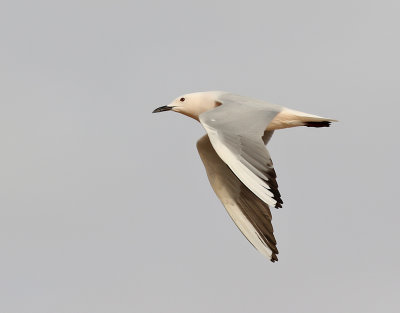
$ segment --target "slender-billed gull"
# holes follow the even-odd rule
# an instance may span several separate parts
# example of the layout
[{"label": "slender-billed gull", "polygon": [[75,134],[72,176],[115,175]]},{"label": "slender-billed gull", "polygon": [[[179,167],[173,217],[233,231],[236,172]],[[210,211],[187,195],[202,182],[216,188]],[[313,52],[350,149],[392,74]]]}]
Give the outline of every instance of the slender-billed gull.
[{"label": "slender-billed gull", "polygon": [[197,143],[198,150],[205,167],[209,181],[216,194],[239,229],[255,248],[273,262],[278,260],[277,256],[278,252],[271,222],[272,217],[269,207],[281,208],[283,203],[276,180],[276,175],[270,155],[265,146],[273,134],[274,130],[298,126],[317,127],[327,127],[335,120],[293,110],[274,104],[222,91],[213,91],[187,94],[179,97],[168,105],[157,108],[152,112],[174,111],[188,116],[200,122],[207,132]]}]

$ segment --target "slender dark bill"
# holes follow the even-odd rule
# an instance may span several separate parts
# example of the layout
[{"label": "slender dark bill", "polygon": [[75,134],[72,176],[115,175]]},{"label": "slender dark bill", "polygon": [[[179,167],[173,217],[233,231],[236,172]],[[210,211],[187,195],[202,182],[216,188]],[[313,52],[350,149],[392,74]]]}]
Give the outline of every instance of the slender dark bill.
[{"label": "slender dark bill", "polygon": [[173,107],[171,106],[162,106],[160,107],[155,109],[152,113],[158,113],[160,112],[172,110]]}]

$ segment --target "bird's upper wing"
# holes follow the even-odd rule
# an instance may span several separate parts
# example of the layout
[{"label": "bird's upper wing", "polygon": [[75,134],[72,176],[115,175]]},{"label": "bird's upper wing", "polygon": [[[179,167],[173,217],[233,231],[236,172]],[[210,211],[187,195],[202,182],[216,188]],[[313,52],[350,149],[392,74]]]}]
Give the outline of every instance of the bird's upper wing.
[{"label": "bird's upper wing", "polygon": [[219,105],[214,109],[201,114],[199,120],[206,130],[212,145],[218,155],[244,185],[260,199],[267,204],[277,207],[281,207],[282,202],[276,181],[276,176],[269,153],[266,148],[263,138],[269,140],[271,132],[264,133],[268,125],[273,119],[282,109],[280,106],[270,104],[265,102],[231,94],[224,94],[217,101]]},{"label": "bird's upper wing", "polygon": [[277,260],[278,251],[276,247],[276,241],[273,234],[273,227],[271,223],[271,213],[267,204],[254,195],[235,175],[231,170],[221,159],[217,154],[212,146],[208,135],[204,135],[197,143],[197,147],[201,158],[204,164],[211,185],[232,219],[240,230],[253,246],[273,262]]}]

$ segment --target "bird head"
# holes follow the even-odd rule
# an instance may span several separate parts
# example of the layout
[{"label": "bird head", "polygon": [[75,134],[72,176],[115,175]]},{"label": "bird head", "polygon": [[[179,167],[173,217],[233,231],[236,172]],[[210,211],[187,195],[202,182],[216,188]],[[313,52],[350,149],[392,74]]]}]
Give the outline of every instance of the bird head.
[{"label": "bird head", "polygon": [[216,90],[211,92],[200,92],[187,94],[180,96],[175,99],[169,104],[158,108],[153,111],[153,113],[168,111],[174,111],[185,115],[195,119],[199,121],[199,114],[203,113],[213,109],[221,104],[218,100],[219,96],[224,93]]}]

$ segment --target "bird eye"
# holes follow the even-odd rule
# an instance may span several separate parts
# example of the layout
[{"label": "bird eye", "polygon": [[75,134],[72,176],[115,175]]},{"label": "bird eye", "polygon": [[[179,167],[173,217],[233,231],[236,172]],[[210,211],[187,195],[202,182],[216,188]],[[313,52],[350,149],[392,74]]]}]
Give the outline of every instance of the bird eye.
[{"label": "bird eye", "polygon": [[181,103],[182,102],[185,101],[185,98],[181,97],[183,98],[180,98]]}]

